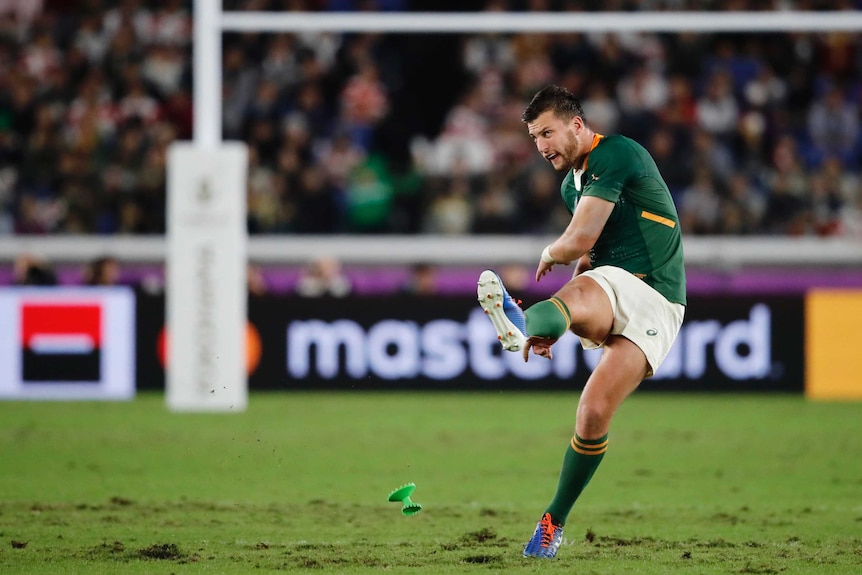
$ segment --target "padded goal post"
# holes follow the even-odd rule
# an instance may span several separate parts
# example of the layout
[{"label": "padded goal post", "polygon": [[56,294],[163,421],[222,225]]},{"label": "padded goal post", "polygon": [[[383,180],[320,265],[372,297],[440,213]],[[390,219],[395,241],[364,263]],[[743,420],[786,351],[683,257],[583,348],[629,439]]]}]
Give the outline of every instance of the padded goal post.
[{"label": "padded goal post", "polygon": [[248,157],[246,144],[239,142],[221,142],[221,1],[196,0],[194,7],[193,73],[194,77],[194,142],[174,142],[168,151],[166,274],[167,283],[166,324],[167,328],[166,403],[170,410],[242,412],[247,408],[248,388],[245,359],[247,300],[246,272],[247,258],[246,189]]},{"label": "padded goal post", "polygon": [[168,154],[168,217],[166,322],[167,326],[166,401],[170,409],[180,411],[244,411],[247,403],[247,379],[245,358],[247,290],[246,281],[247,244],[245,191],[248,159],[246,144],[239,142],[227,142],[213,148],[199,146],[193,143],[178,142],[171,145]]}]

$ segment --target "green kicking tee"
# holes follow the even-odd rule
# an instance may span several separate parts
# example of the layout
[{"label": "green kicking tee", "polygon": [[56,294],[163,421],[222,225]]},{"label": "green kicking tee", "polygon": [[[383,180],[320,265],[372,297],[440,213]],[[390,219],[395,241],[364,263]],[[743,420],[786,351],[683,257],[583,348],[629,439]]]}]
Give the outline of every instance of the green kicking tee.
[{"label": "green kicking tee", "polygon": [[595,196],[615,203],[614,207],[604,228],[590,252],[590,262],[593,267],[608,265],[622,268],[642,279],[671,302],[686,305],[686,284],[682,242],[678,215],[671,195],[653,159],[644,147],[633,140],[621,135],[602,136],[597,134],[582,171],[569,171],[561,185],[561,196],[572,214],[581,196]]}]

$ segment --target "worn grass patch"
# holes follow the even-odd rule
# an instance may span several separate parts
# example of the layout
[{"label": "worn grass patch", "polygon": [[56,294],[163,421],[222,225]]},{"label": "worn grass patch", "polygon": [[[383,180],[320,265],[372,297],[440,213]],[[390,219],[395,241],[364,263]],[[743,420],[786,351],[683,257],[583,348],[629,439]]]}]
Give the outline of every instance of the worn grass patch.
[{"label": "worn grass patch", "polygon": [[[0,573],[52,575],[70,573],[174,574],[213,573],[461,573],[696,574],[845,574],[862,572],[862,445],[860,404],[811,404],[798,397],[637,394],[622,407],[613,430],[608,455],[569,520],[557,560],[539,562],[521,557],[521,549],[554,489],[577,398],[576,394],[289,394],[252,396],[248,413],[231,415],[169,414],[158,395],[146,395],[130,403],[0,403],[0,451],[4,456],[0,481]],[[385,495],[406,481],[418,484],[411,499],[424,505],[421,514],[406,518]]]}]

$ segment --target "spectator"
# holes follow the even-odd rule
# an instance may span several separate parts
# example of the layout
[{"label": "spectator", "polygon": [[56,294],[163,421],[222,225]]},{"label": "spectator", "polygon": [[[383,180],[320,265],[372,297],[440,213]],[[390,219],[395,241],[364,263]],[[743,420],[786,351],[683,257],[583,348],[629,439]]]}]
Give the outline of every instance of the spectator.
[{"label": "spectator", "polygon": [[732,77],[728,72],[722,69],[718,69],[711,74],[707,81],[705,93],[697,100],[696,113],[698,126],[708,133],[725,142],[730,138],[733,131],[736,127],[739,115],[739,109],[734,95]]},{"label": "spectator", "polygon": [[838,234],[843,237],[862,240],[862,195],[858,195],[853,203],[846,203],[842,209],[839,220]]},{"label": "spectator", "polygon": [[466,39],[463,50],[463,59],[466,69],[470,71],[477,76],[490,69],[497,70],[505,73],[514,69],[516,61],[511,39],[509,35],[497,33],[487,33],[472,36]]},{"label": "spectator", "polygon": [[13,16],[19,28],[23,31],[27,30],[31,24],[42,12],[44,0],[4,0],[0,5],[0,15],[4,16],[9,15]]},{"label": "spectator", "polygon": [[32,40],[21,54],[21,62],[25,73],[39,83],[46,82],[52,71],[60,67],[62,63],[62,57],[49,28],[35,30]]},{"label": "spectator", "polygon": [[165,44],[151,46],[145,54],[142,65],[142,73],[147,82],[154,86],[162,97],[166,97],[175,92],[181,87],[181,83],[189,65],[188,59],[180,48]]},{"label": "spectator", "polygon": [[841,215],[844,207],[844,202],[839,189],[832,186],[830,181],[821,173],[816,173],[808,179],[810,188],[810,206],[812,231],[819,236],[826,236],[835,235],[839,232]]},{"label": "spectator", "polygon": [[[602,82],[609,86],[616,86],[627,70],[630,60],[630,56],[621,44],[617,35],[613,34],[600,34],[593,37],[595,55],[594,66],[595,74],[592,80]],[[568,88],[573,89],[573,85]]]},{"label": "spectator", "polygon": [[223,126],[225,137],[233,139],[241,137],[246,111],[255,93],[258,74],[247,62],[242,48],[234,44],[225,45],[223,60]]},{"label": "spectator", "polygon": [[346,189],[350,174],[366,160],[365,150],[351,140],[347,133],[342,131],[335,134],[331,140],[321,144],[317,152],[320,167],[327,177],[330,184],[341,190]]},{"label": "spectator", "polygon": [[856,160],[860,128],[859,108],[848,101],[845,90],[839,86],[834,85],[829,87],[823,95],[815,100],[808,114],[808,124],[809,132],[816,156],[812,160],[812,164],[827,155],[837,156],[847,163],[852,163]]},{"label": "spectator", "polygon": [[676,140],[681,140],[687,137],[692,128],[696,124],[697,110],[697,105],[689,79],[683,76],[671,76],[668,82],[668,102],[664,109],[660,110],[658,115],[661,122],[672,131]]},{"label": "spectator", "polygon": [[103,256],[97,258],[89,263],[84,270],[84,284],[90,286],[109,286],[118,285],[121,277],[121,266],[119,262],[116,258],[109,256]]},{"label": "spectator", "polygon": [[33,195],[27,194],[20,199],[18,211],[18,218],[16,223],[15,232],[22,235],[41,235],[50,233],[56,230],[57,224],[62,215],[62,206],[56,199],[39,198]]},{"label": "spectator", "polygon": [[[143,47],[139,42],[133,26],[128,23],[120,23],[114,34],[108,34],[110,42],[102,67],[109,82],[119,84],[122,80],[126,71],[129,67],[139,65],[143,58]],[[97,68],[91,67],[91,70]]]},{"label": "spectator", "polygon": [[259,121],[270,123],[277,123],[283,114],[284,110],[281,99],[281,93],[278,85],[273,79],[262,79],[257,85],[255,94],[246,108],[244,115],[244,125],[249,126],[254,124]]},{"label": "spectator", "polygon": [[274,233],[279,231],[280,225],[287,222],[283,209],[294,209],[292,205],[288,208],[282,201],[288,199],[283,197],[284,176],[277,175],[271,167],[260,163],[257,148],[251,148],[249,155],[249,174],[247,184],[247,213],[249,229],[252,233]]},{"label": "spectator", "polygon": [[157,5],[149,21],[149,26],[144,32],[142,36],[143,41],[150,44],[155,43],[182,47],[190,44],[192,37],[192,20],[190,14],[183,5],[183,0],[161,0]]},{"label": "spectator", "polygon": [[330,234],[339,232],[343,223],[342,218],[343,191],[330,184],[320,166],[315,165],[304,168],[300,176],[296,192],[296,209],[301,216],[297,223],[297,231],[301,233],[313,233]]},{"label": "spectator", "polygon": [[518,290],[518,293],[523,293],[532,287],[535,282],[533,281],[533,270],[521,265],[512,263],[502,265],[499,269],[499,275],[504,285],[509,289],[513,290]]},{"label": "spectator", "polygon": [[416,296],[428,296],[437,294],[437,280],[436,269],[431,264],[422,262],[411,267],[410,276],[403,287],[403,293]]},{"label": "spectator", "polygon": [[99,65],[103,62],[105,55],[109,49],[110,37],[103,25],[103,19],[99,17],[98,13],[93,12],[82,15],[80,25],[75,36],[74,46],[80,50],[92,65]]},{"label": "spectator", "polygon": [[804,235],[808,229],[810,217],[805,200],[794,192],[791,177],[788,173],[778,173],[772,182],[769,190],[763,223],[763,230],[767,233],[785,235]]},{"label": "spectator", "polygon": [[542,86],[549,83],[553,80],[555,71],[550,58],[551,53],[552,37],[547,34],[530,34],[523,33],[514,35],[512,47],[518,63],[512,73],[513,82],[516,93],[531,93]]},{"label": "spectator", "polygon": [[721,234],[740,235],[756,234],[760,229],[760,223],[764,210],[764,199],[760,191],[756,189],[751,180],[745,173],[740,172],[732,175],[726,183],[726,189],[721,205],[721,212],[718,230]]},{"label": "spectator", "polygon": [[14,284],[20,286],[53,286],[58,284],[55,272],[48,262],[41,258],[32,254],[26,253],[17,257],[13,266],[13,270]]},{"label": "spectator", "polygon": [[193,135],[193,109],[191,95],[186,89],[180,89],[169,95],[161,108],[161,113],[162,119],[171,125],[176,127],[177,133],[177,138],[181,140],[190,140]]},{"label": "spectator", "polygon": [[498,173],[492,173],[487,178],[483,178],[483,188],[479,192],[475,208],[475,213],[472,223],[472,232],[476,234],[508,234],[515,226],[517,218],[517,205],[516,200],[504,177]]},{"label": "spectator", "polygon": [[54,188],[55,182],[52,176],[61,157],[61,137],[59,119],[54,108],[47,104],[41,104],[35,110],[32,130],[24,143],[22,160],[19,164],[20,174],[26,184],[30,185],[54,195]]},{"label": "spectator", "polygon": [[745,101],[748,106],[755,109],[762,109],[775,110],[785,105],[788,93],[787,83],[777,75],[773,67],[766,62],[759,67],[757,75],[746,83],[744,90]]},{"label": "spectator", "polygon": [[160,107],[158,101],[148,93],[141,76],[139,67],[135,66],[128,69],[126,76],[125,93],[118,103],[118,121],[125,122],[136,120],[147,126],[151,125],[160,118]]},{"label": "spectator", "polygon": [[271,37],[268,45],[266,54],[260,65],[262,80],[274,83],[278,89],[294,90],[300,82],[300,75],[299,64],[297,60],[297,53],[296,38],[288,34],[276,34]]},{"label": "spectator", "polygon": [[350,77],[340,95],[341,114],[344,128],[350,133],[353,141],[366,150],[370,148],[372,141],[373,128],[388,114],[389,102],[387,91],[380,79],[380,73],[377,65],[372,59],[362,59],[358,64],[358,68],[355,74]]},{"label": "spectator", "polygon": [[637,63],[633,69],[621,79],[617,85],[617,96],[622,114],[625,120],[625,131],[630,134],[636,139],[642,139],[647,135],[641,132],[653,123],[668,101],[669,91],[667,79],[660,73],[643,61]]},{"label": "spectator", "polygon": [[846,169],[840,159],[834,156],[829,156],[823,162],[818,171],[824,178],[827,186],[837,191],[842,203],[853,205],[862,195],[862,184],[858,175]]},{"label": "spectator", "polygon": [[263,271],[259,265],[250,262],[247,266],[247,289],[249,297],[261,297],[267,294],[269,290],[266,278],[263,273]]},{"label": "spectator", "polygon": [[517,210],[517,226],[522,233],[537,234],[549,234],[556,230],[564,228],[570,216],[565,209],[561,209],[559,183],[553,170],[544,164],[533,168],[523,175],[523,179],[516,184],[519,191],[515,194],[519,202]]},{"label": "spectator", "polygon": [[384,159],[377,154],[369,157],[351,172],[344,195],[345,201],[345,216],[347,230],[356,233],[379,233],[387,231],[394,200],[394,189],[391,175]]},{"label": "spectator", "polygon": [[799,151],[798,143],[792,136],[782,136],[777,142],[772,152],[771,163],[767,177],[767,184],[770,189],[778,187],[781,194],[786,193],[801,199],[806,193],[808,187],[805,170]]},{"label": "spectator", "polygon": [[307,126],[314,126],[313,137],[316,145],[325,145],[334,139],[332,113],[327,104],[321,87],[317,81],[311,80],[299,87],[292,102],[291,115],[302,119]]},{"label": "spectator", "polygon": [[736,170],[736,164],[729,146],[721,140],[716,138],[707,130],[695,129],[691,135],[691,140],[684,157],[688,155],[689,167],[694,178],[694,171],[701,167],[707,168],[714,177],[723,182]]},{"label": "spectator", "polygon": [[120,0],[119,5],[109,9],[105,12],[103,20],[104,29],[109,37],[113,38],[122,33],[122,29],[128,26],[131,27],[131,31],[140,39],[149,38],[149,33],[152,28],[152,17],[149,11],[142,6],[142,0]]},{"label": "spectator", "polygon": [[427,152],[424,161],[425,168],[430,175],[447,175],[455,169],[456,162],[466,169],[471,175],[484,174],[492,170],[494,158],[493,144],[490,139],[488,121],[481,109],[481,95],[477,86],[470,86],[449,111],[446,116],[441,134]]},{"label": "spectator", "polygon": [[691,166],[679,160],[681,154],[670,129],[656,129],[652,134],[646,146],[656,163],[669,189],[675,198],[679,197],[691,179]]},{"label": "spectator", "polygon": [[334,297],[338,298],[348,296],[352,290],[352,286],[348,277],[343,273],[340,262],[330,257],[322,257],[311,262],[304,268],[296,286],[296,294],[301,297]]},{"label": "spectator", "polygon": [[717,233],[720,213],[720,198],[717,192],[712,174],[706,168],[700,168],[695,173],[693,181],[685,190],[682,197],[682,203],[680,213],[680,223],[685,233],[704,235]]},{"label": "spectator", "polygon": [[588,84],[586,92],[586,96],[582,104],[583,110],[591,125],[598,132],[604,134],[608,134],[616,132],[621,115],[620,109],[615,100],[611,98],[607,86],[601,82],[596,82]]},{"label": "spectator", "polygon": [[473,223],[474,212],[471,199],[472,193],[470,180],[465,171],[457,172],[452,178],[442,178],[438,180],[441,185],[437,188],[437,192],[430,201],[423,224],[424,230],[428,233],[444,235],[462,235],[469,232]]}]

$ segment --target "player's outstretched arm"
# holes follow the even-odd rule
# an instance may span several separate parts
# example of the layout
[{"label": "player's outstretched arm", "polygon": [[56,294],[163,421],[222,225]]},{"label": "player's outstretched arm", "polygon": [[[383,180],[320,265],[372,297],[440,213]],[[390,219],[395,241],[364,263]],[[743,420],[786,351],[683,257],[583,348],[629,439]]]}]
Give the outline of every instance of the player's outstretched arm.
[{"label": "player's outstretched arm", "polygon": [[587,254],[596,242],[602,231],[614,207],[614,203],[604,199],[593,196],[584,196],[578,203],[572,218],[563,234],[544,250],[536,274],[536,282],[552,269],[553,265],[558,264],[567,265]]}]

